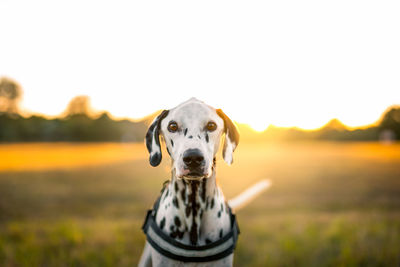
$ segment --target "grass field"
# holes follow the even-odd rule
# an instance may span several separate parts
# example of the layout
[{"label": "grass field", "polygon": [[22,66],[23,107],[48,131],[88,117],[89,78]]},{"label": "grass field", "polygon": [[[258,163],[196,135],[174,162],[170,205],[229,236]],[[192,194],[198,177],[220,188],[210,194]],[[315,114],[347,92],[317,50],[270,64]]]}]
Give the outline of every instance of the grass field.
[{"label": "grass field", "polygon": [[[235,256],[235,266],[399,266],[400,256],[400,144],[386,145],[375,143],[322,143],[240,144],[235,155],[235,162],[230,168],[218,159],[217,176],[227,198],[231,198],[261,178],[270,178],[273,183],[272,188],[237,214],[241,232]],[[169,160],[165,156],[161,167],[153,168],[149,165],[143,144],[61,144],[26,144],[0,145],[0,266],[135,266],[141,253],[145,238],[140,229],[146,211],[157,197],[163,181],[169,178]]]}]

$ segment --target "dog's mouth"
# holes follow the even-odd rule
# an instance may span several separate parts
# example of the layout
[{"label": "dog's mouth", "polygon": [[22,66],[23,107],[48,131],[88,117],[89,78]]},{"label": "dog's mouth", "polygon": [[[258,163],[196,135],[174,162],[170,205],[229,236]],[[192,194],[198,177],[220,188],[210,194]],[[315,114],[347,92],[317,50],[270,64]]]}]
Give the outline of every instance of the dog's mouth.
[{"label": "dog's mouth", "polygon": [[204,173],[195,171],[194,172],[190,172],[182,177],[186,179],[189,180],[195,180],[205,178],[206,175]]},{"label": "dog's mouth", "polygon": [[209,175],[203,171],[201,170],[194,170],[184,169],[182,173],[177,177],[179,178],[187,180],[201,180],[205,178],[208,178]]}]

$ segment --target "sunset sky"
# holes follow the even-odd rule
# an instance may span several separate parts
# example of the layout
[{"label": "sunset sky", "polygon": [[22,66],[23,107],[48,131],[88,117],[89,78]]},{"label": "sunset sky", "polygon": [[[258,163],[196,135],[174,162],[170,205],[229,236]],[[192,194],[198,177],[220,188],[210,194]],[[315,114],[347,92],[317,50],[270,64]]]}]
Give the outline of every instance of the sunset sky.
[{"label": "sunset sky", "polygon": [[318,128],[334,117],[351,127],[374,123],[388,106],[400,103],[400,1],[172,1],[31,1],[1,0],[0,5],[0,76],[6,76],[20,83],[24,91],[22,107],[25,111],[50,115],[60,114],[75,95],[89,95],[95,110],[106,110],[116,117],[140,118],[157,110],[170,108],[191,97],[196,97],[217,108],[221,108],[233,119],[261,130],[272,124],[279,126],[296,126],[308,129]]}]

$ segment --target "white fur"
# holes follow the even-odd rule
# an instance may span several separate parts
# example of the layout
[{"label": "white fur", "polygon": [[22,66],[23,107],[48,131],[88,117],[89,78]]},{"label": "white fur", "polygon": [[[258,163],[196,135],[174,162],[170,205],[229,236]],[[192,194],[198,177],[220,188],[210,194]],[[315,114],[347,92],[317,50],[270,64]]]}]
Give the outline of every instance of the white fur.
[{"label": "white fur", "polygon": [[[218,150],[221,135],[223,134],[224,122],[218,115],[215,109],[194,98],[192,98],[173,109],[170,110],[168,116],[161,122],[161,131],[168,149],[170,151],[173,162],[172,168],[177,177],[181,178],[184,174],[184,164],[182,158],[184,151],[191,148],[193,149],[197,148],[204,154],[206,167],[205,167],[208,171],[208,178],[211,174],[212,161]],[[217,130],[207,133],[210,142],[206,143],[205,136],[204,126],[210,121],[217,123]],[[177,122],[180,128],[178,132],[174,133],[169,132],[167,127],[171,119]],[[186,135],[182,133],[188,128]],[[174,143],[174,147],[171,143],[172,139]],[[191,139],[187,138],[192,135]]]},{"label": "white fur", "polygon": [[[230,230],[230,218],[226,202],[221,189],[217,186],[213,161],[219,148],[221,136],[224,132],[224,120],[217,114],[215,109],[193,98],[170,110],[168,114],[162,121],[160,132],[170,153],[172,161],[172,178],[162,193],[159,208],[156,215],[156,223],[163,226],[163,231],[169,235],[177,230],[183,235],[176,237],[176,241],[193,246],[191,239],[191,230],[196,228],[197,234],[196,245],[205,245],[207,241],[215,241],[219,239],[221,234],[226,235]],[[202,263],[183,263],[168,258],[160,254],[147,243],[138,266],[233,266],[233,254],[217,261]],[[200,185],[196,188],[192,183],[185,180],[185,171],[183,159],[183,153],[189,149],[199,149],[205,158],[204,177],[198,179],[206,179],[205,188]],[[225,144],[227,145],[224,159],[228,164],[232,163],[232,156],[235,146],[226,136]],[[186,209],[194,200],[199,208],[195,217],[193,209],[188,217]],[[175,121],[179,127],[179,131],[172,133],[167,128],[170,121]],[[205,126],[210,120],[217,124],[217,129],[211,132],[205,130]],[[152,138],[152,153],[160,150]],[[195,196],[194,199],[189,200],[189,196]],[[177,217],[179,221],[179,227],[176,223]],[[208,134],[208,143],[206,136]],[[179,203],[177,207],[176,201]]]}]

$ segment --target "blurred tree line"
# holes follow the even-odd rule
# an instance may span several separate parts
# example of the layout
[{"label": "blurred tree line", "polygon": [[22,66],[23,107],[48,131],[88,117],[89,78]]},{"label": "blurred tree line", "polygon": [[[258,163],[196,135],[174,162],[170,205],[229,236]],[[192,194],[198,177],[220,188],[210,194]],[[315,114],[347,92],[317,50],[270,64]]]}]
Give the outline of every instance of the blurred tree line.
[{"label": "blurred tree line", "polygon": [[38,116],[33,116],[26,118],[19,116],[10,116],[7,114],[0,114],[0,142],[60,141],[77,141],[86,142],[107,141],[130,142],[143,141],[148,126],[143,121],[139,122],[134,122],[127,120],[116,121],[111,119],[107,113],[103,113],[97,118],[91,118],[84,114],[78,114],[59,119],[48,119]]},{"label": "blurred tree line", "polygon": [[[96,116],[90,106],[90,99],[86,96],[78,96],[72,99],[64,112],[59,118],[49,119],[39,116],[22,117],[18,105],[22,96],[21,86],[16,82],[8,78],[0,78],[0,142],[67,141],[96,142],[104,141],[123,142],[142,142],[149,124],[156,114],[152,114],[137,123],[129,120],[113,120],[106,111]],[[271,126],[265,131],[261,133],[256,133],[247,126],[242,124],[238,125],[243,140],[250,141],[286,141],[309,140],[356,141],[372,141],[381,140],[390,142],[400,139],[400,107],[391,107],[385,112],[377,125],[366,128],[353,130],[349,129],[335,118],[320,129],[312,131],[306,131],[296,128],[282,128]]]},{"label": "blurred tree line", "polygon": [[113,120],[106,111],[98,115],[94,114],[90,105],[89,97],[85,96],[77,96],[70,101],[65,111],[61,114],[60,118],[52,119],[47,119],[41,116],[35,116],[25,117],[20,115],[18,104],[21,98],[22,93],[21,86],[14,81],[8,78],[2,78],[0,81],[0,142],[65,141],[77,141],[86,142],[107,141],[130,142],[143,141],[149,123],[146,119],[136,122],[128,120]]},{"label": "blurred tree line", "polygon": [[295,127],[291,128],[283,128],[271,126],[264,132],[257,134],[251,134],[251,129],[241,124],[241,133],[244,133],[248,138],[250,140],[255,142],[265,140],[283,141],[316,140],[343,141],[381,141],[389,143],[400,140],[400,107],[393,106],[389,108],[383,114],[377,124],[368,127],[356,129],[350,129],[344,125],[337,119],[333,119],[319,129],[308,131],[303,130]]}]

